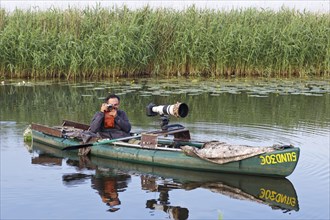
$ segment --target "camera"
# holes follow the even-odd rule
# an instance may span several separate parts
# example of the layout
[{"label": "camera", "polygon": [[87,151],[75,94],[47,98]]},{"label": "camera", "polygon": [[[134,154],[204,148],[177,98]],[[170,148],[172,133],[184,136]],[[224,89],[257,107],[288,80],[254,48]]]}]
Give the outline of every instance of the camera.
[{"label": "camera", "polygon": [[114,108],[113,104],[107,104],[107,111],[112,111],[113,107]]},{"label": "camera", "polygon": [[149,104],[146,108],[146,112],[147,116],[155,116],[158,114],[162,116],[163,115],[170,115],[183,118],[187,116],[189,111],[188,105],[184,103],[180,103],[178,101],[176,104],[170,105],[160,105],[158,106],[152,103]]}]

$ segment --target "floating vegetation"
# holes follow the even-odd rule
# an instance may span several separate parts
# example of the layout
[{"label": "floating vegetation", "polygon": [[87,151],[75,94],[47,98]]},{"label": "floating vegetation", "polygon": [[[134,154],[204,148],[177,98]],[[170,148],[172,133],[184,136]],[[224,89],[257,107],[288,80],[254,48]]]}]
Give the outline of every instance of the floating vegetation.
[{"label": "floating vegetation", "polygon": [[[38,78],[93,79],[107,77],[111,78],[139,76],[205,76],[224,77],[245,76],[282,77],[329,76],[330,56],[329,25],[330,13],[301,12],[284,8],[278,11],[250,9],[225,11],[206,9],[198,9],[193,6],[181,11],[166,8],[154,9],[148,7],[132,10],[125,7],[105,9],[97,6],[81,10],[72,8],[61,10],[52,8],[46,11],[39,11],[35,9],[24,11],[18,9],[10,13],[0,8],[0,70],[1,78]],[[198,79],[192,79],[189,84],[203,84]],[[132,79],[128,84],[135,84]]]},{"label": "floating vegetation", "polygon": [[188,93],[189,96],[194,96],[201,95],[199,93]]},{"label": "floating vegetation", "polygon": [[147,96],[152,95],[155,93],[148,91],[140,91],[141,95],[149,95]]},{"label": "floating vegetation", "polygon": [[32,132],[30,124],[24,131],[23,133],[23,137],[25,142],[31,142],[32,140]]},{"label": "floating vegetation", "polygon": [[192,84],[184,80],[180,81],[172,81],[163,83],[162,81],[155,81],[151,80],[144,84],[145,90],[139,92],[142,94],[154,95],[175,94],[186,94],[190,96],[199,95],[205,93],[215,96],[226,93],[235,95],[236,94],[246,93],[250,97],[258,97],[260,98],[267,97],[271,94],[286,95],[290,94],[299,95],[306,95],[321,96],[325,94],[330,94],[330,80],[320,81],[305,81],[283,80],[277,81],[271,80],[267,81],[253,80],[248,80],[244,79],[244,84],[242,84],[240,80],[235,81],[221,80],[204,81],[202,86],[198,84]]},{"label": "floating vegetation", "polygon": [[[80,97],[102,97],[98,99],[104,99],[107,94],[114,93],[121,95],[128,95],[137,93],[141,96],[166,96],[183,95],[194,96],[204,94],[208,94],[212,96],[219,96],[225,94],[237,95],[240,94],[245,94],[249,97],[258,97],[260,98],[267,97],[271,94],[281,95],[312,96],[323,96],[326,94],[330,94],[330,79],[312,79],[298,80],[294,79],[288,80],[276,80],[272,79],[268,80],[262,79],[240,79],[232,80],[220,79],[204,81],[204,80],[194,84],[184,78],[180,79],[164,79],[160,80],[148,79],[135,80],[135,84],[128,84],[124,81],[113,83],[105,84],[102,82],[95,82],[94,84],[86,83],[77,83],[73,85],[65,83],[58,85],[62,87],[68,85],[75,90],[80,92]],[[24,87],[45,86],[51,85],[53,83],[47,82],[30,82],[17,86],[19,81],[7,81],[3,86],[13,86],[24,89]]]},{"label": "floating vegetation", "polygon": [[230,94],[240,94],[242,93],[238,91],[234,91],[232,90],[227,92]]},{"label": "floating vegetation", "polygon": [[94,87],[94,85],[74,85],[71,87],[78,88],[83,88]]},{"label": "floating vegetation", "polygon": [[103,90],[107,88],[104,87],[96,87],[92,88],[92,90]]},{"label": "floating vegetation", "polygon": [[248,97],[255,97],[260,98],[264,98],[269,97],[267,95],[263,95],[251,94],[252,95],[248,95]]}]

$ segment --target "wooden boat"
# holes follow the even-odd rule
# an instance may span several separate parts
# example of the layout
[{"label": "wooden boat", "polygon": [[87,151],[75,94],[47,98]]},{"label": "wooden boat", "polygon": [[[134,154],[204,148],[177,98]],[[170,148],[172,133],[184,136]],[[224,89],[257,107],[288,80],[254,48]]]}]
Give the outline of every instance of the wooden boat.
[{"label": "wooden boat", "polygon": [[[195,171],[140,164],[109,159],[96,156],[82,157],[71,151],[63,151],[40,143],[34,142],[32,148],[35,153],[31,163],[38,164],[44,164],[54,166],[61,166],[64,164],[77,167],[77,172],[63,175],[63,184],[70,186],[85,183],[94,176],[110,176],[116,179],[122,180],[122,177],[141,176],[141,188],[145,190],[161,192],[167,192],[178,189],[183,189],[188,191],[200,188],[234,199],[242,200],[267,205],[276,210],[291,211],[299,211],[299,207],[298,196],[292,183],[286,178],[267,177],[246,175],[222,173],[204,172],[201,176],[201,172]],[[84,173],[83,168],[87,168],[88,174]],[[91,170],[95,170],[95,174],[90,173]]]},{"label": "wooden boat", "polygon": [[[168,126],[164,129],[140,134],[134,134],[130,137],[110,140],[104,139],[83,146],[81,140],[70,136],[68,130],[81,131],[88,130],[89,126],[72,121],[64,120],[61,126],[50,127],[45,125],[35,124],[31,124],[33,142],[42,143],[60,149],[64,149],[70,146],[75,146],[82,147],[91,146],[90,153],[93,156],[156,166],[169,167],[190,170],[215,172],[226,173],[234,173],[265,176],[280,177],[285,177],[291,174],[294,170],[298,162],[299,158],[300,149],[296,147],[290,146],[271,147],[271,151],[244,158],[240,157],[225,161],[220,160],[220,162],[211,158],[202,157],[198,152],[204,150],[205,145],[213,142],[201,142],[191,140],[189,130],[182,126],[177,124]],[[135,143],[127,142],[130,138],[138,141]]]}]

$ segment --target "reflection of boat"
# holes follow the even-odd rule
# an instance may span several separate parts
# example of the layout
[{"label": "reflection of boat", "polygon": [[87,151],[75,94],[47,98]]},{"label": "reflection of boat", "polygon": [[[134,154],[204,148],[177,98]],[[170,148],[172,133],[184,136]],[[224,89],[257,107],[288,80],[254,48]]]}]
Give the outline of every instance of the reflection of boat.
[{"label": "reflection of boat", "polygon": [[92,162],[104,167],[109,167],[134,174],[158,176],[165,178],[169,178],[173,180],[175,184],[162,184],[161,186],[169,189],[178,188],[187,190],[191,190],[197,188],[203,188],[208,189],[214,192],[229,196],[233,198],[253,201],[267,204],[276,209],[276,208],[288,210],[299,210],[297,195],[291,182],[285,178],[278,178],[264,177],[244,175],[203,172],[203,174],[195,171],[184,171],[177,169],[131,163],[114,160],[109,160],[97,157],[92,157]]},{"label": "reflection of boat", "polygon": [[[203,171],[235,173],[258,175],[284,177],[290,175],[294,170],[297,164],[299,157],[299,148],[291,146],[271,147],[264,148],[239,145],[231,145],[221,142],[205,142],[191,141],[189,131],[179,124],[174,126],[168,126],[166,130],[162,130],[140,134],[122,139],[116,139],[112,140],[104,139],[88,144],[91,148],[91,155],[112,159],[139,163],[151,165],[162,166],[184,169]],[[88,125],[80,124],[75,122],[65,121],[61,126],[51,127],[36,124],[32,124],[32,131],[33,141],[43,143],[61,149],[74,145],[82,147],[86,145],[79,146],[81,141],[76,134],[80,132],[82,133],[88,129]],[[138,142],[128,144],[127,139],[134,139]],[[161,137],[167,137],[173,135],[173,139]],[[70,136],[70,134],[75,134],[75,136]]]},{"label": "reflection of boat", "polygon": [[[96,165],[86,156],[78,156],[75,154],[71,154],[67,153],[63,154],[63,152],[57,149],[53,148],[34,142],[33,145],[33,150],[38,152],[38,156],[32,158],[32,164],[38,164],[50,166],[62,166],[62,164],[64,157],[68,157],[65,160],[67,165],[71,166],[76,168],[77,172],[64,174],[62,175],[63,184],[67,186],[74,186],[85,183],[85,182],[90,179],[92,188],[96,190],[100,196],[103,202],[110,206],[109,211],[114,212],[120,209],[115,206],[121,205],[118,192],[124,191],[127,187],[128,181],[132,177],[128,174],[122,173],[116,173],[110,172],[108,168],[104,169],[100,168]],[[84,173],[89,170],[93,170],[93,174],[89,173]]]},{"label": "reflection of boat", "polygon": [[[88,167],[96,167],[111,171],[113,178],[122,178],[119,176],[141,175],[141,181],[142,189],[151,191],[166,192],[177,189],[192,190],[198,188],[204,188],[209,190],[235,199],[246,200],[268,205],[274,209],[279,209],[288,211],[292,210],[299,211],[297,195],[291,182],[285,178],[279,178],[255,176],[231,174],[203,172],[202,176],[200,172],[185,170],[177,169],[139,164],[114,160],[91,156],[89,159]],[[70,158],[71,160],[82,161],[82,157],[72,152],[63,151],[35,142],[33,142],[33,149],[38,150],[44,154],[50,154],[59,157]],[[149,201],[149,207],[157,207],[163,205],[164,209],[171,208],[167,204],[159,204]],[[99,172],[99,175],[110,176],[108,172]],[[81,177],[86,179],[86,176]]]},{"label": "reflection of boat", "polygon": [[32,159],[31,163],[34,164],[50,165],[54,165],[61,166],[62,164],[62,158],[55,157],[51,155],[47,154],[39,154],[38,157],[32,158]]}]

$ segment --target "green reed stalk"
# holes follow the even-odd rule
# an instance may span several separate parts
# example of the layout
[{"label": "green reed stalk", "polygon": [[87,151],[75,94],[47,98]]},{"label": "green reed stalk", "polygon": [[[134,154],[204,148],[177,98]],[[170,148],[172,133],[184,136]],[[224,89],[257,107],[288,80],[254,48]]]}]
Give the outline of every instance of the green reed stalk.
[{"label": "green reed stalk", "polygon": [[96,6],[86,8],[81,10],[73,8],[62,10],[52,8],[46,11],[29,10],[25,11],[19,10],[9,13],[1,8],[0,12],[0,72],[2,77],[65,78],[69,79],[148,75],[149,76],[163,75],[218,76],[250,76],[283,77],[298,76],[302,77],[310,75],[321,76],[330,76],[330,42],[329,38],[330,24],[330,14],[303,13],[293,10],[283,9],[277,12],[266,10],[249,9],[243,10],[221,11],[206,9],[198,9],[193,6],[181,11],[166,8],[154,9],[147,7],[135,10],[131,10],[124,6],[120,8],[116,7],[108,9]]}]

